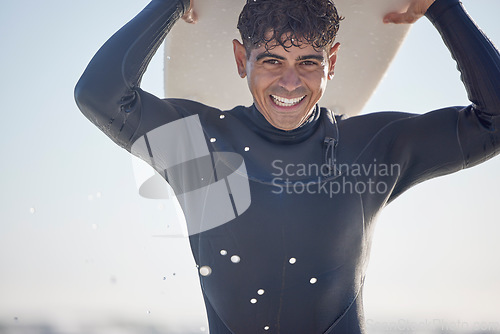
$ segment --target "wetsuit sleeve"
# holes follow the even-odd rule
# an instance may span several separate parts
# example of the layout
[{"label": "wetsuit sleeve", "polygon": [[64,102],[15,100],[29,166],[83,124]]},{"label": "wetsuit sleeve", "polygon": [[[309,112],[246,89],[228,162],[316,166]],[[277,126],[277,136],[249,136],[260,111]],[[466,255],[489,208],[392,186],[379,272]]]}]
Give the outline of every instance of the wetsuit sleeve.
[{"label": "wetsuit sleeve", "polygon": [[149,119],[154,118],[157,126],[179,118],[178,111],[170,102],[160,99],[140,89],[141,79],[150,61],[170,30],[173,25],[189,8],[190,0],[153,0],[135,17],[110,38],[99,50],[89,64],[76,86],[75,91],[75,98],[78,106],[84,115],[101,130],[120,146],[130,150],[130,146],[134,139],[140,136],[138,129],[142,123],[147,123]]},{"label": "wetsuit sleeve", "polygon": [[391,161],[399,160],[401,172],[391,196],[390,202],[408,188],[425,180],[476,165],[500,153],[500,57],[497,49],[474,23],[458,0],[437,0],[429,9],[426,15],[437,29],[456,62],[469,98],[471,105],[464,107],[450,107],[420,115],[409,116],[394,122],[388,127],[389,133],[397,134],[393,139],[393,152],[398,156]]},{"label": "wetsuit sleeve", "polygon": [[470,167],[488,159],[499,153],[500,103],[500,56],[498,51],[492,43],[476,25],[466,12],[459,0],[437,0],[429,9],[426,16],[438,30],[456,62],[469,99],[473,104],[460,111],[458,123],[458,136],[464,156],[464,167]]}]

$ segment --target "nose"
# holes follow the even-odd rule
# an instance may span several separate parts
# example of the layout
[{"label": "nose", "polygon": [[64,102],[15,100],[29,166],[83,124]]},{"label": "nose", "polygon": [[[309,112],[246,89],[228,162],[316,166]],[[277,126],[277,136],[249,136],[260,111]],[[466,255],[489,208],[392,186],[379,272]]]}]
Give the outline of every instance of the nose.
[{"label": "nose", "polygon": [[299,74],[295,68],[294,67],[290,67],[286,69],[285,69],[279,81],[279,85],[283,88],[289,92],[291,92],[300,87],[302,83]]}]

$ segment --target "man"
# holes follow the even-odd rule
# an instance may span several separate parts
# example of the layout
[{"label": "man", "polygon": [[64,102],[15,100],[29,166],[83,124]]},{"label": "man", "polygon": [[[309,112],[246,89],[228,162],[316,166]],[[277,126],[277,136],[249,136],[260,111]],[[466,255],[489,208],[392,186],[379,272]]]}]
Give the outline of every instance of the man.
[{"label": "man", "polygon": [[344,119],[317,105],[328,80],[333,78],[339,44],[334,41],[340,19],[330,0],[248,0],[241,14],[238,25],[243,42],[233,41],[237,69],[241,77],[246,77],[254,100],[253,106],[223,111],[188,100],[157,98],[140,89],[139,83],[150,59],[176,20],[182,16],[186,21],[195,21],[196,17],[189,0],[153,0],[141,13],[108,40],[92,60],[76,87],[76,100],[83,113],[115,142],[150,163],[173,187],[186,215],[193,254],[199,269],[211,333],[364,333],[362,290],[375,218],[380,209],[414,184],[482,162],[498,153],[500,140],[500,58],[498,52],[474,24],[457,0],[413,0],[405,13],[389,13],[383,20],[388,23],[411,23],[425,14],[435,25],[457,62],[472,105],[465,107],[451,107],[421,115],[401,113],[380,113]]}]

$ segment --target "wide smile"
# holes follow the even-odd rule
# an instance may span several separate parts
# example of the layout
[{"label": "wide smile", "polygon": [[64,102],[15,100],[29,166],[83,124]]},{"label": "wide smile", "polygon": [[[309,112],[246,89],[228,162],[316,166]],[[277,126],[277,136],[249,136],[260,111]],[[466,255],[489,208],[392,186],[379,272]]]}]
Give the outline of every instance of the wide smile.
[{"label": "wide smile", "polygon": [[307,95],[305,95],[301,97],[293,98],[291,99],[282,97],[275,95],[270,95],[272,100],[274,104],[280,107],[292,107],[299,104],[299,103],[303,101],[306,96]]}]

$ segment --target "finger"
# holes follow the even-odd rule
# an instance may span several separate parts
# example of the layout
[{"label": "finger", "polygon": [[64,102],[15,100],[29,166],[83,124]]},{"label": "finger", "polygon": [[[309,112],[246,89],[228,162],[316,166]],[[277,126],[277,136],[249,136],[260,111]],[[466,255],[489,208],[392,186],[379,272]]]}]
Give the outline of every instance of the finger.
[{"label": "finger", "polygon": [[198,17],[196,12],[194,9],[194,0],[190,0],[190,6],[188,10],[182,17],[182,18],[185,22],[193,24],[197,22],[198,21]]},{"label": "finger", "polygon": [[383,21],[384,23],[405,24],[409,24],[413,23],[417,21],[419,17],[411,12],[408,11],[403,13],[393,12],[389,13],[384,16]]},{"label": "finger", "polygon": [[189,23],[194,24],[198,21],[198,17],[196,12],[191,8],[182,18],[185,22]]}]

